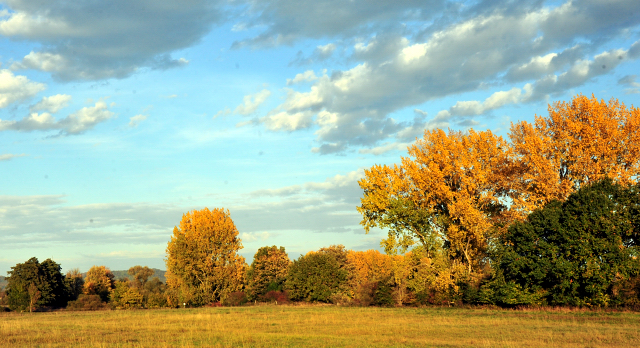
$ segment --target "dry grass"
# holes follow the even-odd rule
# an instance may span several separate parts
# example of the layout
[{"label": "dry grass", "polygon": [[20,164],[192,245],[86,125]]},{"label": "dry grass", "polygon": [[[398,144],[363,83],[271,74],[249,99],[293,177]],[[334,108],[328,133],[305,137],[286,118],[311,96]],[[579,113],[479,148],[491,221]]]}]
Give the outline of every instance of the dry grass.
[{"label": "dry grass", "polygon": [[132,346],[136,347],[191,346],[292,347],[306,346],[317,347],[409,347],[413,346],[458,347],[636,347],[640,341],[640,313],[551,310],[528,310],[520,311],[485,309],[435,308],[351,308],[331,306],[256,306],[251,307],[89,312],[62,312],[23,314],[12,313],[0,314],[0,347],[51,347],[84,346],[109,347]]}]

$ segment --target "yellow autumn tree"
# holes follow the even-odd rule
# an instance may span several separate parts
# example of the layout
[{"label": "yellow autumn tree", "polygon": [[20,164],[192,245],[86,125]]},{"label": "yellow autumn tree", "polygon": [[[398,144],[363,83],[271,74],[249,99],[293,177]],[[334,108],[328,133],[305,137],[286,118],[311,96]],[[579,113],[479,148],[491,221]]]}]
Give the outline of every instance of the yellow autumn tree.
[{"label": "yellow autumn tree", "polygon": [[391,287],[395,286],[394,268],[394,260],[392,256],[383,254],[376,250],[358,251],[349,250],[347,253],[347,260],[349,272],[349,279],[348,281],[354,301],[363,305],[368,305],[376,303],[376,292],[382,287]]},{"label": "yellow autumn tree", "polygon": [[510,138],[517,161],[514,161],[513,176],[506,187],[515,193],[513,201],[514,207],[523,216],[555,199],[563,201],[580,187],[607,177],[624,185],[637,181],[640,170],[640,108],[629,108],[614,98],[607,103],[603,100],[598,101],[593,95],[589,98],[579,94],[570,102],[557,102],[548,107],[549,117],[536,116],[534,124],[523,122],[512,124]]},{"label": "yellow autumn tree", "polygon": [[83,293],[87,295],[99,295],[102,301],[107,302],[110,294],[115,285],[115,277],[111,270],[105,266],[97,266],[93,265],[89,270],[84,281],[83,289]]},{"label": "yellow autumn tree", "polygon": [[[629,108],[615,99],[607,102],[578,95],[570,103],[560,102],[550,105],[548,117],[536,116],[534,125],[523,121],[512,125],[508,142],[488,131],[478,132],[471,130],[467,133],[437,130],[425,131],[424,137],[409,147],[409,157],[403,157],[399,166],[374,165],[359,183],[364,192],[358,211],[364,216],[361,223],[368,232],[373,226],[388,230],[388,237],[381,242],[387,252],[397,254],[407,250],[417,243],[422,247],[419,263],[423,274],[432,273],[445,288],[452,289],[452,284],[465,277],[478,278],[483,272],[483,261],[492,237],[501,232],[514,220],[525,218],[529,213],[555,199],[564,200],[583,185],[608,177],[624,185],[637,182],[640,171],[640,110],[633,107]],[[434,282],[425,278],[425,285]],[[461,264],[467,271],[461,271]]]},{"label": "yellow autumn tree", "polygon": [[236,253],[243,247],[238,236],[238,231],[227,210],[217,208],[212,210],[205,208],[184,214],[179,226],[174,228],[172,237],[168,244],[166,264],[167,268],[167,285],[172,289],[177,301],[170,301],[174,304],[186,303],[197,306],[219,301],[225,297],[228,293],[239,290],[243,287],[246,264],[244,258]]},{"label": "yellow autumn tree", "polygon": [[488,237],[495,225],[508,219],[509,212],[507,208],[508,194],[501,186],[505,175],[509,170],[510,152],[508,144],[500,137],[493,135],[490,131],[465,133],[451,131],[447,134],[440,129],[424,132],[424,137],[408,148],[410,157],[402,158],[402,164],[391,167],[377,165],[365,171],[365,178],[358,182],[365,193],[358,210],[363,216],[362,224],[367,231],[374,227],[387,228],[390,234],[383,242],[386,251],[394,253],[403,252],[417,242],[424,247],[427,257],[434,257],[436,253],[446,251],[454,264],[463,264],[470,274],[478,268],[485,256]]}]

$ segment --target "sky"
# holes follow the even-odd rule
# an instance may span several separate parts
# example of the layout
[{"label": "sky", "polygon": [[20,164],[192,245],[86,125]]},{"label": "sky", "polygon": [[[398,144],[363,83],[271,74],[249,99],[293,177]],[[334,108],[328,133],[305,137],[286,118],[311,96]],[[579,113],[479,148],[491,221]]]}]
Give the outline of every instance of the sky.
[{"label": "sky", "polygon": [[292,259],[311,250],[339,243],[353,250],[377,249],[386,232],[376,229],[365,235],[357,209],[363,194],[357,182],[373,164],[398,164],[410,145],[428,129],[489,130],[506,138],[512,122],[533,121],[536,115],[546,116],[549,103],[568,101],[578,94],[640,106],[640,3],[636,0],[536,1],[362,0],[108,0],[0,0],[0,275],[32,257],[57,261],[64,271],[75,268],[85,271],[97,264],[119,271],[138,264],[165,270],[166,245],[184,213],[205,207],[228,209],[245,247],[239,251],[249,262],[261,246],[284,246]]}]

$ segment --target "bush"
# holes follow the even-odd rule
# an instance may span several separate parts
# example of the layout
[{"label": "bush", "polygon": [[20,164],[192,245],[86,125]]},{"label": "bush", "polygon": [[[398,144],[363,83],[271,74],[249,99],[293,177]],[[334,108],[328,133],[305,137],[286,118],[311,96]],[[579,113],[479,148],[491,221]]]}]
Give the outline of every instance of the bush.
[{"label": "bush", "polygon": [[108,309],[108,305],[102,301],[99,295],[92,295],[80,294],[77,300],[68,302],[67,310],[101,310]]},{"label": "bush", "polygon": [[354,305],[365,306],[382,306],[387,307],[395,305],[396,302],[394,292],[394,288],[392,284],[392,279],[388,279],[384,281],[373,281],[364,283],[359,286],[355,294],[353,301]]},{"label": "bush", "polygon": [[244,291],[236,291],[228,294],[222,302],[222,305],[227,306],[240,306],[246,303],[247,303],[248,299]]},{"label": "bush", "polygon": [[288,302],[288,295],[286,291],[269,291],[262,297],[263,301],[268,302],[272,302],[279,303],[283,304]]}]

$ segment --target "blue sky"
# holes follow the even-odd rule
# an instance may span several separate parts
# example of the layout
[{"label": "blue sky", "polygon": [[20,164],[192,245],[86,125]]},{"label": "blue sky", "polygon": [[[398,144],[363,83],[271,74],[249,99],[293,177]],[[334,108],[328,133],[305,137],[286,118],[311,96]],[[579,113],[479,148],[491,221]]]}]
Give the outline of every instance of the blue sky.
[{"label": "blue sky", "polygon": [[121,270],[139,264],[164,269],[165,246],[183,213],[194,209],[227,207],[240,232],[248,263],[259,246],[283,245],[292,257],[335,243],[357,250],[378,249],[383,230],[364,234],[356,208],[362,193],[357,184],[365,167],[399,162],[407,147],[427,129],[489,129],[506,137],[511,123],[547,114],[547,105],[580,93],[606,100],[614,97],[628,105],[640,106],[640,3],[636,0],[541,1],[355,0],[240,0],[216,1],[114,0],[110,1],[0,0],[0,201],[0,273],[32,257],[55,259],[66,270],[77,267],[84,271],[95,264]]}]

